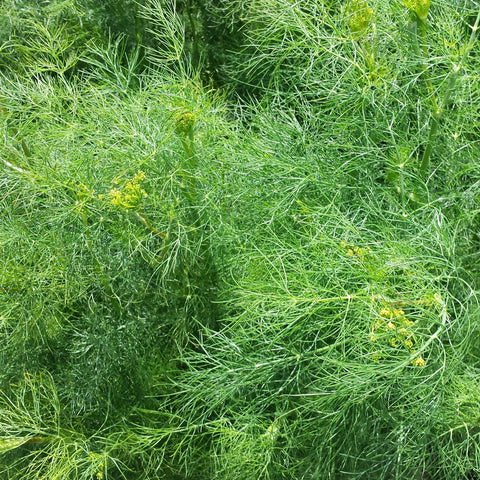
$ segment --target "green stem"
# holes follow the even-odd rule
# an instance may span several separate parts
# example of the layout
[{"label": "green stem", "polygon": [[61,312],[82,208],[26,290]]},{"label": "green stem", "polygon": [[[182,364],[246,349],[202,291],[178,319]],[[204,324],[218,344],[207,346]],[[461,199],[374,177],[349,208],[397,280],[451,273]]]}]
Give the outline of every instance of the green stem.
[{"label": "green stem", "polygon": [[403,165],[400,165],[399,172],[400,188],[401,198],[402,208],[402,212],[405,212],[405,187],[404,170]]},{"label": "green stem", "polygon": [[375,56],[374,52],[369,43],[366,39],[364,43],[363,42],[362,44],[361,39],[357,41],[366,64],[368,71],[369,75],[373,76],[374,72],[375,60]]},{"label": "green stem", "polygon": [[187,167],[188,185],[188,191],[187,195],[189,200],[194,203],[196,196],[196,182],[195,173],[198,165],[197,158],[195,153],[194,144],[194,133],[192,127],[189,131],[186,137],[181,139],[182,145],[186,153],[186,160],[188,163]]},{"label": "green stem", "polygon": [[30,150],[25,140],[26,139],[22,139],[21,142],[21,147],[26,157],[31,157],[32,155]]},{"label": "green stem", "polygon": [[138,211],[140,212],[136,212],[136,215],[149,230],[158,235],[164,239],[167,238],[167,234],[164,233],[155,228],[151,223],[148,218],[142,210]]},{"label": "green stem", "polygon": [[192,37],[192,65],[195,72],[198,71],[200,56],[199,40],[194,18],[193,17],[193,12],[194,6],[192,0],[189,0],[187,4],[187,15],[190,26],[191,33]]},{"label": "green stem", "polygon": [[432,117],[427,143],[426,147],[423,153],[420,168],[420,177],[424,178],[428,169],[430,157],[432,152],[435,138],[439,127],[440,117],[441,112],[437,110]]},{"label": "green stem", "polygon": [[135,20],[135,36],[137,44],[137,48],[142,42],[142,32],[138,6],[138,2],[134,2]]},{"label": "green stem", "polygon": [[31,437],[24,443],[46,443],[53,442],[59,440],[59,437]]},{"label": "green stem", "polygon": [[430,96],[432,101],[432,106],[434,111],[438,110],[438,106],[433,87],[430,77],[427,64],[428,58],[427,33],[427,27],[426,20],[423,20],[417,17],[417,25],[421,33],[422,41],[421,45],[423,58],[422,67],[422,73]]}]

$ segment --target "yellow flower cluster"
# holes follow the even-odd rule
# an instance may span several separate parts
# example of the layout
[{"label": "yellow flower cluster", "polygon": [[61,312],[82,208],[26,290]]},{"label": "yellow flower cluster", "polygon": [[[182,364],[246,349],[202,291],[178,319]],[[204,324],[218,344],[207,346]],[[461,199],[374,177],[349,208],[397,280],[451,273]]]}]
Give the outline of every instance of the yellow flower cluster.
[{"label": "yellow flower cluster", "polygon": [[105,467],[105,464],[103,455],[98,454],[91,452],[89,454],[89,458],[96,468],[98,470],[96,474],[96,478],[100,480],[104,479],[104,475],[102,471]]},{"label": "yellow flower cluster", "polygon": [[424,359],[420,356],[416,358],[411,362],[413,366],[418,366],[422,367],[426,365],[426,363]]},{"label": "yellow flower cluster", "polygon": [[349,18],[348,24],[352,33],[361,35],[365,33],[371,21],[373,15],[373,11],[366,0],[351,0],[347,6],[347,14]]},{"label": "yellow flower cluster", "polygon": [[346,240],[342,240],[340,243],[341,247],[345,250],[345,255],[348,257],[356,257],[363,261],[371,254],[371,250],[368,246],[366,247],[361,247],[348,244]]},{"label": "yellow flower cluster", "polygon": [[[405,316],[405,312],[401,309],[390,306],[386,306],[379,311],[379,317],[371,328],[370,335],[370,341],[374,343],[381,339],[386,340],[389,346],[396,348],[403,347],[409,350],[410,354],[414,354],[417,341],[414,332],[414,328],[415,322],[411,321]],[[426,362],[420,355],[410,362],[415,366],[425,366]],[[374,357],[375,361],[381,358],[381,354],[375,351]]]},{"label": "yellow flower cluster", "polygon": [[425,22],[427,18],[431,2],[431,0],[404,0],[404,4],[408,9],[412,11],[417,15],[419,19]]},{"label": "yellow flower cluster", "polygon": [[113,188],[109,193],[111,203],[115,206],[127,209],[135,209],[139,208],[142,199],[148,195],[141,187],[141,183],[145,178],[145,173],[142,171],[138,171],[131,179],[127,180],[121,188]]}]

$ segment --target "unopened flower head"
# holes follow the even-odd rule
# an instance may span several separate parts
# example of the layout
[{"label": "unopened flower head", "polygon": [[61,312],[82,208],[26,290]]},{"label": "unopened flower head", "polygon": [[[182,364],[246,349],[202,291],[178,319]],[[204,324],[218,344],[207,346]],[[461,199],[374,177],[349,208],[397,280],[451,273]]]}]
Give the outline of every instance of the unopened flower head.
[{"label": "unopened flower head", "polygon": [[366,0],[351,0],[347,6],[347,14],[349,18],[348,24],[353,34],[361,35],[365,33],[369,26],[373,15],[373,11]]},{"label": "unopened flower head", "polygon": [[196,115],[191,112],[181,112],[175,115],[175,128],[178,135],[183,136],[188,136],[192,132],[195,125],[196,119]]},{"label": "unopened flower head", "polygon": [[431,0],[404,0],[404,4],[408,9],[412,11],[417,15],[419,19],[425,22],[427,18],[431,2]]}]

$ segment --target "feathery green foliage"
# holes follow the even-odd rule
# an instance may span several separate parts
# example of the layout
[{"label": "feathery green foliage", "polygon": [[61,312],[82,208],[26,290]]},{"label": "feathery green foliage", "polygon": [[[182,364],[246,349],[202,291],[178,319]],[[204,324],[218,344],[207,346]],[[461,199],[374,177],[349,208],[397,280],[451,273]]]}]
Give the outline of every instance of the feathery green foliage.
[{"label": "feathery green foliage", "polygon": [[0,59],[0,251],[0,478],[44,480],[263,479],[466,479],[480,476],[479,450],[480,336],[478,303],[480,182],[478,135],[478,8],[469,1],[273,0],[103,2],[10,0],[1,4]]}]

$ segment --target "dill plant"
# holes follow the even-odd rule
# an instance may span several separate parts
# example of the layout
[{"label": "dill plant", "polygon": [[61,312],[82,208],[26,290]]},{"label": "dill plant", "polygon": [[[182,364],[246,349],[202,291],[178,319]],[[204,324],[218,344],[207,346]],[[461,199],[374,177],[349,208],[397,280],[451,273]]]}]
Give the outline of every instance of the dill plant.
[{"label": "dill plant", "polygon": [[110,37],[120,35],[124,37],[128,49],[134,50],[141,42],[148,44],[149,40],[144,23],[138,12],[141,2],[134,2],[130,0],[108,1],[100,3],[88,0],[69,1],[65,2],[56,0],[45,2],[34,0],[7,0],[0,6],[0,16],[2,23],[0,34],[2,45],[1,65],[13,70],[20,69],[27,65],[31,68],[63,69],[72,70],[76,65],[78,53],[83,52],[86,43],[94,42],[106,45]]},{"label": "dill plant", "polygon": [[[247,82],[263,91],[264,99],[277,94],[294,109],[298,107],[298,115],[306,122],[321,124],[329,137],[347,143],[346,131],[357,145],[381,145],[379,168],[393,171],[387,178],[394,181],[402,191],[416,174],[426,175],[432,152],[437,152],[438,164],[434,162],[436,171],[448,178],[454,165],[465,164],[457,155],[451,137],[469,145],[468,134],[460,139],[461,132],[471,131],[476,121],[471,109],[473,102],[472,90],[476,78],[474,61],[468,60],[476,34],[474,10],[468,2],[438,2],[429,10],[426,2],[346,2],[334,5],[330,2],[297,3],[286,1],[267,0],[249,3],[246,43],[255,51],[244,61],[244,71],[248,76]],[[435,126],[439,107],[442,112],[440,134]],[[406,187],[405,196],[423,188],[418,185]],[[299,108],[306,102],[310,105],[308,109]],[[472,16],[470,23],[466,26],[464,21]]]},{"label": "dill plant", "polygon": [[[237,103],[226,113],[223,99],[200,84],[202,62],[193,59],[191,30],[207,28],[197,16],[193,28],[181,6],[152,0],[139,9],[159,49],[132,48],[128,35],[88,45],[70,72],[49,46],[54,68],[38,68],[31,55],[19,71],[3,71],[0,80],[2,144],[1,214],[0,355],[0,474],[2,478],[169,479],[464,478],[478,474],[478,280],[478,241],[471,225],[478,221],[478,161],[474,41],[475,9],[466,2],[433,2],[426,17],[418,2],[318,1],[199,2],[197,7],[225,13],[224,23],[244,26],[247,42],[235,68],[256,104]],[[445,109],[430,145],[432,102],[441,98]],[[429,147],[434,173],[418,168]],[[462,70],[449,87],[453,63],[461,59]],[[5,65],[17,58],[13,50]]]},{"label": "dill plant", "polygon": [[[247,478],[342,478],[351,474],[359,478],[414,478],[425,473],[463,478],[448,461],[439,466],[438,455],[445,453],[445,444],[437,443],[437,434],[446,439],[448,428],[441,418],[450,401],[444,386],[453,385],[471,346],[476,307],[475,292],[465,286],[460,262],[452,255],[456,240],[455,222],[449,221],[436,206],[409,212],[407,216],[398,211],[398,200],[386,187],[382,193],[372,178],[357,187],[355,204],[348,183],[338,183],[352,167],[343,159],[332,160],[321,146],[307,146],[295,116],[272,119],[265,111],[250,124],[253,131],[246,138],[237,161],[231,154],[236,171],[234,197],[239,214],[231,220],[243,234],[232,239],[234,252],[228,263],[233,278],[222,299],[228,311],[217,330],[205,329],[195,350],[186,350],[180,359],[183,367],[170,383],[171,393],[165,396],[162,412],[174,424],[168,429],[141,433],[154,436],[168,453],[172,436],[185,433],[177,451],[185,475],[205,462],[197,450],[209,444],[210,478],[226,478],[232,473]],[[460,456],[465,443],[450,454]],[[474,455],[468,471],[476,471]]]},{"label": "dill plant", "polygon": [[[86,53],[87,73],[67,78],[62,72],[35,72],[33,78],[20,72],[3,72],[0,84],[2,103],[2,179],[1,186],[2,226],[1,230],[2,258],[0,299],[3,346],[1,354],[2,428],[1,478],[128,478],[130,470],[136,471],[148,452],[127,453],[131,425],[124,422],[134,410],[155,405],[152,387],[155,378],[165,376],[171,362],[185,348],[201,324],[214,326],[216,306],[211,302],[216,294],[214,256],[210,239],[219,221],[216,204],[219,171],[211,168],[216,162],[216,143],[229,129],[218,100],[210,98],[196,82],[158,73],[140,76],[134,55],[124,61],[125,50],[113,41],[100,64],[98,45]],[[193,124],[185,139],[174,116],[180,111],[195,112],[195,154],[203,161],[192,165]],[[53,394],[42,396],[36,407],[29,401],[47,386]],[[57,428],[43,427],[54,407]],[[32,424],[27,420],[35,407],[38,411]],[[13,404],[18,415],[8,414]],[[153,473],[146,469],[144,478]],[[167,468],[157,464],[155,470]]]}]

